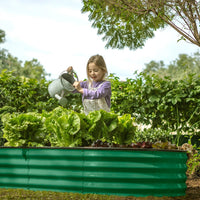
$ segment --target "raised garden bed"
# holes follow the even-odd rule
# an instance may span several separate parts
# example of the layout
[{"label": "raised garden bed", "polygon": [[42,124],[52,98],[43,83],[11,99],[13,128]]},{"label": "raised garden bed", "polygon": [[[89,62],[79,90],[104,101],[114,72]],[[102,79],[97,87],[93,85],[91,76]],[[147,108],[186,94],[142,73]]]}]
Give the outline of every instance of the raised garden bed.
[{"label": "raised garden bed", "polygon": [[186,169],[187,154],[185,151],[171,150],[140,149],[122,148],[86,148],[24,148],[0,147],[0,188],[21,188],[31,190],[40,190],[66,192],[87,193],[105,194],[109,195],[128,196],[184,196],[186,188]]}]

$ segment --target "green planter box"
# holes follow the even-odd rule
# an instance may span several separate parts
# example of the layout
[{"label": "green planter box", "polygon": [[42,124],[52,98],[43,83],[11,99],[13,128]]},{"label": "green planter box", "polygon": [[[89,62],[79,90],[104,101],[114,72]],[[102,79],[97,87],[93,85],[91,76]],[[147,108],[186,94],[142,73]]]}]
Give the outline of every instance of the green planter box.
[{"label": "green planter box", "polygon": [[86,193],[92,193],[112,195],[125,196],[181,196],[185,195],[186,185],[186,169],[187,153],[183,151],[179,151],[144,149],[95,148],[16,148],[2,147],[0,150],[0,188],[20,188],[32,190],[41,190],[65,192]]}]

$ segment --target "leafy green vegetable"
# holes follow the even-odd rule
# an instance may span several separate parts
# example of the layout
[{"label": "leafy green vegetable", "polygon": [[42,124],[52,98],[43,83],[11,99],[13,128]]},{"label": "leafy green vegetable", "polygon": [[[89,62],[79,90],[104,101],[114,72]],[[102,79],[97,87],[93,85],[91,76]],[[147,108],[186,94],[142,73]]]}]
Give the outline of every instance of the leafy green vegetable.
[{"label": "leafy green vegetable", "polygon": [[44,146],[47,141],[46,139],[45,141],[45,132],[42,121],[42,118],[40,114],[32,112],[28,113],[14,113],[10,114],[8,113],[2,116],[3,127],[3,136],[8,142],[3,145],[8,146],[15,146],[13,147],[22,146]]},{"label": "leafy green vegetable", "polygon": [[134,119],[131,118],[131,115],[127,115],[119,116],[116,114],[102,110],[98,111],[94,111],[89,113],[87,117],[91,126],[90,127],[88,133],[92,135],[93,137],[93,141],[97,140],[98,139],[106,141],[111,143],[122,144],[127,144],[132,142],[136,128],[133,124],[134,120]]},{"label": "leafy green vegetable", "polygon": [[131,143],[133,139],[135,134],[136,128],[133,124],[134,123],[134,119],[133,118],[132,119],[130,114],[124,114],[126,115],[119,116],[118,119],[118,128],[116,132],[115,130],[115,136],[114,134],[115,141],[117,144],[121,144],[123,145],[127,144],[131,144]]},{"label": "leafy green vegetable", "polygon": [[78,113],[71,110],[68,110],[61,107],[57,107],[59,108],[54,109],[48,116],[45,121],[45,126],[47,130],[51,133],[49,137],[52,146],[59,146],[68,147],[81,146],[83,142],[84,138],[86,138],[86,140],[90,139],[90,138],[86,136],[86,129],[87,125],[83,119],[82,115]]},{"label": "leafy green vegetable", "polygon": [[7,113],[11,113],[16,112],[16,108],[14,107],[8,106],[4,106],[0,108],[0,146],[3,146],[6,141],[5,137],[4,139],[3,137],[3,133],[2,128],[3,130],[3,124],[1,118],[1,117]]},{"label": "leafy green vegetable", "polygon": [[89,125],[90,125],[90,127],[88,131],[88,135],[89,133],[92,137],[92,139],[93,141],[97,139],[102,139],[103,137],[106,138],[108,137],[108,129],[106,125],[103,120],[103,116],[101,112],[102,111],[92,111],[94,112],[90,112],[87,117]]},{"label": "leafy green vegetable", "polygon": [[62,107],[58,107],[50,112],[43,111],[42,114],[32,112],[24,114],[24,113],[18,114],[20,113],[7,114],[3,115],[2,119],[3,125],[4,138],[8,141],[5,145],[8,146],[44,146],[48,145],[60,147],[90,146],[92,142],[98,139],[111,143],[120,144],[130,144],[132,141],[135,133],[136,127],[133,126],[134,119],[131,118],[131,115],[127,115],[119,116],[113,113],[104,111],[104,110],[90,112],[87,116],[83,113],[78,113],[72,110],[68,110]]}]

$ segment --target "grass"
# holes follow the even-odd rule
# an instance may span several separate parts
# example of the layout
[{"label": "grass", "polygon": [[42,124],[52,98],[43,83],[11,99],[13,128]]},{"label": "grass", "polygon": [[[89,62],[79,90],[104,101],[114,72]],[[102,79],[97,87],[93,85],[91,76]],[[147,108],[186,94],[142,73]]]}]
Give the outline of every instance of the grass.
[{"label": "grass", "polygon": [[106,195],[90,194],[70,193],[62,192],[42,191],[35,191],[20,189],[7,189],[1,188],[0,191],[0,199],[3,200],[121,200],[128,199],[125,197],[112,196]]},{"label": "grass", "polygon": [[0,200],[182,200],[186,198],[182,197],[155,197],[151,196],[145,197],[134,197],[132,196],[126,197],[110,195],[87,194],[75,193],[58,192],[46,191],[35,191],[20,189],[8,189],[0,188]]}]

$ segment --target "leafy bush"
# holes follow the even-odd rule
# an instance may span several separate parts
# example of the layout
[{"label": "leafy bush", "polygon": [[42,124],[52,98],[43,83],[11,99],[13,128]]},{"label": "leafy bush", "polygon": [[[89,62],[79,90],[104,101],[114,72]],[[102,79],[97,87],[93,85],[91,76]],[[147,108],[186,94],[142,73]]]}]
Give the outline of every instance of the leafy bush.
[{"label": "leafy bush", "polygon": [[170,131],[163,130],[159,128],[158,129],[146,128],[148,129],[141,130],[137,130],[134,136],[134,142],[150,142],[154,143],[158,141],[165,142],[169,141],[173,141],[173,136]]},{"label": "leafy bush", "polygon": [[[134,118],[136,122],[149,125],[153,128],[159,128],[173,132],[180,132],[184,131],[199,134],[196,130],[200,129],[200,122],[199,117],[200,109],[199,104],[200,100],[200,80],[193,75],[188,75],[185,79],[177,81],[178,80],[171,80],[169,77],[161,78],[155,75],[150,76],[144,73],[136,74],[134,79],[126,79],[126,81],[120,81],[118,77],[110,74],[110,79],[112,86],[111,108],[113,112],[119,115],[129,114]],[[43,80],[30,79],[17,76],[15,78],[11,72],[2,71],[0,75],[0,108],[7,106],[15,108],[17,112],[37,112],[42,113],[43,109],[48,112],[59,106],[59,102],[48,94],[48,86],[50,82]],[[75,94],[69,93],[66,97],[68,101],[66,108],[80,113],[82,109],[81,94]]]},{"label": "leafy bush", "polygon": [[178,80],[172,80],[168,77],[161,78],[155,75],[148,75],[144,73],[135,74],[135,79],[126,79],[126,81],[120,81],[118,77],[111,75],[110,78],[112,86],[112,94],[111,101],[112,105],[111,107],[112,111],[121,115],[128,113],[135,118],[136,122],[149,125],[153,128],[160,128],[164,130],[176,131],[179,132],[183,131],[192,132],[200,128],[200,122],[199,118],[200,108],[200,79],[193,74],[188,75],[185,79],[177,81]]},{"label": "leafy bush", "polygon": [[50,97],[48,93],[48,84],[49,84],[46,80],[42,79],[43,80],[39,81],[36,79],[30,79],[18,76],[13,76],[11,72],[9,72],[3,71],[0,75],[0,107],[9,106],[16,108],[17,112],[42,112],[42,110],[51,110],[58,106],[58,105],[57,101],[51,98]]},{"label": "leafy bush", "polygon": [[[58,102],[55,98],[51,98],[48,92],[48,86],[51,82],[44,79],[39,80],[31,78],[27,78],[19,76],[14,76],[13,77],[12,72],[2,71],[0,75],[0,108],[4,107],[5,106],[10,106],[17,109],[16,110],[16,111],[21,112],[37,112],[41,113],[42,111],[43,110],[50,111],[59,106]],[[79,94],[75,94],[71,93],[66,95],[66,97],[68,101],[67,107],[68,109],[72,109],[78,112],[80,112],[82,108],[81,95]]]}]

